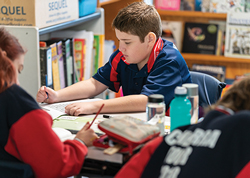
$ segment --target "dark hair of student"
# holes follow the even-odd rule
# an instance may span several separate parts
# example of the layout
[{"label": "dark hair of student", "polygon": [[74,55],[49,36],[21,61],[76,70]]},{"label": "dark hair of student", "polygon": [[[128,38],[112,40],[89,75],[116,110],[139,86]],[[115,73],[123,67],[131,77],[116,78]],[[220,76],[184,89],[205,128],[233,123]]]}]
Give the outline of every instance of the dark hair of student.
[{"label": "dark hair of student", "polygon": [[139,36],[141,42],[144,42],[144,39],[149,32],[151,32],[155,33],[157,40],[162,34],[162,29],[161,20],[160,16],[154,6],[146,4],[145,2],[135,2],[120,10],[114,20],[113,19],[112,27],[118,29],[119,31],[129,33],[133,35]]},{"label": "dark hair of student", "polygon": [[214,109],[216,106],[221,105],[227,108],[229,108],[236,112],[242,110],[250,110],[250,77],[246,77],[238,81],[235,81],[231,87],[227,90],[223,96],[216,104],[211,106],[211,109]]},{"label": "dark hair of student", "polygon": [[16,83],[17,76],[16,75],[15,68],[12,61],[16,60],[21,54],[25,54],[25,52],[23,48],[16,37],[10,34],[5,28],[1,27],[0,30],[0,93],[7,89],[9,87],[13,84]]}]

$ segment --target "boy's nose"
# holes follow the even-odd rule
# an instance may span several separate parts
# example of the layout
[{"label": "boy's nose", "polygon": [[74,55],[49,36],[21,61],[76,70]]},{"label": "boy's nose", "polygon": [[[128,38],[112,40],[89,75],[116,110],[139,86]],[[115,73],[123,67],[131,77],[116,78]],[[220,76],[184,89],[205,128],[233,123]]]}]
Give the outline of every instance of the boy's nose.
[{"label": "boy's nose", "polygon": [[119,50],[122,52],[126,51],[125,50],[124,46],[120,43],[119,44]]}]

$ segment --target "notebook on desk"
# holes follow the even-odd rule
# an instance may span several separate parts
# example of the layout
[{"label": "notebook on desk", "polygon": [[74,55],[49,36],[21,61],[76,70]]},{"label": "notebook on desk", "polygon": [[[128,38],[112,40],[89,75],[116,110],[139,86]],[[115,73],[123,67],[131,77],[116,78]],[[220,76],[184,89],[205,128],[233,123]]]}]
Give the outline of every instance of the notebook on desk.
[{"label": "notebook on desk", "polygon": [[[78,132],[87,122],[91,122],[93,120],[94,116],[95,115],[77,116],[71,116],[66,114],[65,111],[65,107],[70,104],[72,103],[81,102],[86,102],[95,101],[102,100],[98,98],[95,99],[88,99],[72,101],[56,103],[52,104],[46,104],[44,103],[40,104],[41,108],[47,112],[49,114],[50,114],[53,120],[53,128],[62,128],[66,129],[70,131],[74,134]],[[91,127],[98,135],[103,134],[103,132],[99,130],[97,126],[99,122],[100,122],[105,119],[103,118],[100,116],[101,117],[97,117],[97,118]]]}]

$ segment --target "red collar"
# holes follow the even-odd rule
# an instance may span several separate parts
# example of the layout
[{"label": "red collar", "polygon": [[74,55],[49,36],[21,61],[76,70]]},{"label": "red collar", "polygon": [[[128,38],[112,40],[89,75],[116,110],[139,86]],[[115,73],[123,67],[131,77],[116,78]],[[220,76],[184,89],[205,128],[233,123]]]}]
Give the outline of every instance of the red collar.
[{"label": "red collar", "polygon": [[156,59],[160,52],[163,48],[163,41],[160,36],[159,38],[155,44],[151,53],[149,59],[147,63],[148,73],[150,72],[153,66]]}]

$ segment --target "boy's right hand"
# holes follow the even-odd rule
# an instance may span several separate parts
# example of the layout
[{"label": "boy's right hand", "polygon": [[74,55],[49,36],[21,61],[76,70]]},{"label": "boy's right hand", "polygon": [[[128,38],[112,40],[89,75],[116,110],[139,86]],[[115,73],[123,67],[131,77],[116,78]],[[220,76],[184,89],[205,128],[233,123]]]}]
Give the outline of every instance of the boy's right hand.
[{"label": "boy's right hand", "polygon": [[57,96],[57,92],[50,88],[45,86],[42,86],[38,91],[36,98],[37,103],[38,102],[53,103],[56,101]]}]

